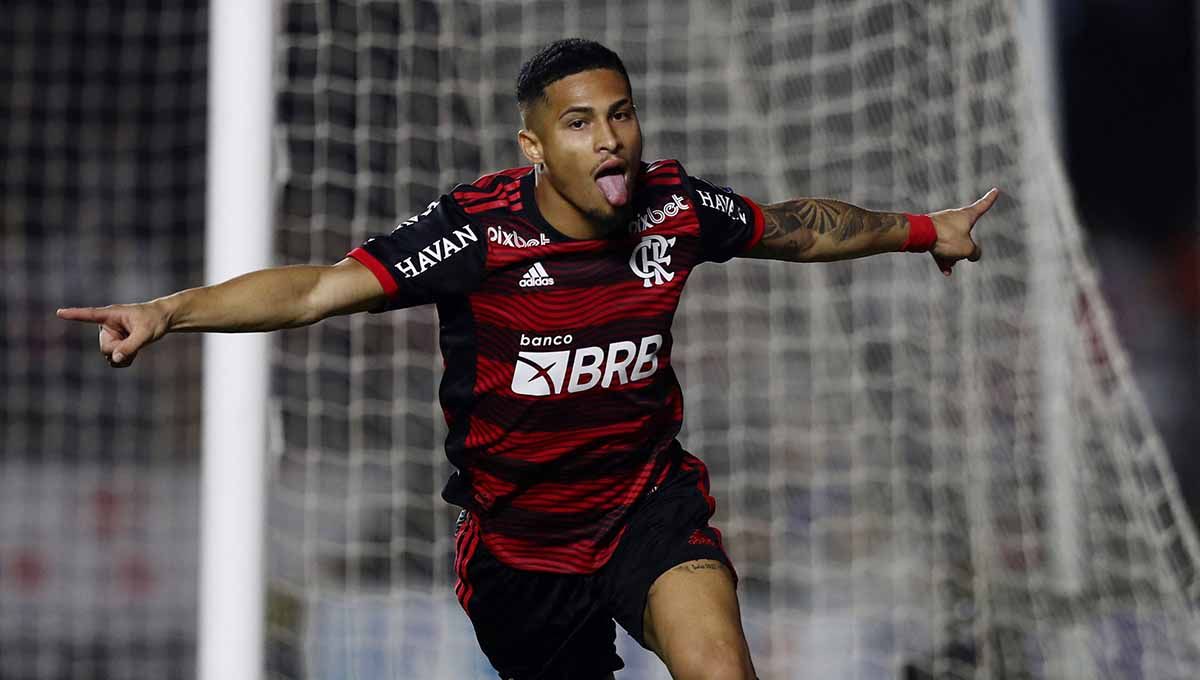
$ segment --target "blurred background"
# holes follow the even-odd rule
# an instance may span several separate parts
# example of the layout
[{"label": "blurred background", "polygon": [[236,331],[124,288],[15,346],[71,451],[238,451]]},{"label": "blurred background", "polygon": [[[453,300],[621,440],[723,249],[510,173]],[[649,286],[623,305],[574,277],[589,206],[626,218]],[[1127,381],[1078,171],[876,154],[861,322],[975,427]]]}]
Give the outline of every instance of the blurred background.
[{"label": "blurred background", "polygon": [[1196,3],[1184,0],[1147,3],[1118,0],[1056,0],[1057,21],[1059,128],[1075,200],[1095,256],[1106,302],[1111,306],[1120,338],[1129,351],[1137,381],[1164,438],[1194,514],[1200,503],[1200,457],[1194,455],[1200,436],[1200,421],[1195,416],[1195,405],[1200,404],[1200,270],[1198,266],[1198,142],[1196,37],[1198,22]]},{"label": "blurred background", "polygon": [[[59,678],[182,678],[195,676],[200,443],[200,340],[194,335],[172,336],[122,372],[109,369],[97,352],[95,329],[56,320],[55,308],[145,300],[203,283],[208,7],[203,0],[92,2],[9,0],[0,10],[0,263],[3,270],[0,367],[0,680]],[[678,156],[753,196],[780,198],[748,163],[722,159],[757,138],[717,135],[694,111],[734,111],[736,93],[715,100],[693,93],[716,81],[741,78],[687,44],[711,38],[702,1],[680,16],[667,6],[611,2],[598,18],[583,12],[566,16],[558,3],[329,3],[296,1],[279,3],[276,251],[278,264],[336,261],[368,233],[387,229],[457,182],[514,161],[511,89],[515,68],[541,36],[563,31],[611,41],[645,85],[649,111],[684,107],[686,128],[661,118],[647,129],[658,156]],[[382,588],[403,591],[407,607],[443,607],[450,577],[445,560],[454,513],[435,499],[446,474],[434,395],[436,323],[432,310],[418,310],[401,319],[357,321],[279,334],[272,366],[276,443],[272,456],[268,662],[275,677],[372,677],[370,668],[409,677],[373,635],[405,628],[402,649],[413,655],[449,635],[472,657],[471,673],[483,673],[463,617],[453,610],[433,623],[395,622],[376,594]],[[1105,304],[1193,517],[1200,508],[1200,417],[1200,183],[1196,4],[1186,0],[1030,0],[1022,11],[1044,13],[1050,49],[1034,67],[1049,75],[1046,106]],[[740,21],[779,21],[766,49],[784,57],[771,76],[819,52],[876,48],[859,30],[915,25],[948,44],[981,40],[972,30],[996,30],[985,11],[959,21],[947,2],[928,19],[910,17],[911,7],[877,19],[871,2],[847,3],[847,21],[835,3],[796,3],[794,24],[751,2]],[[949,205],[904,203],[910,195],[969,199],[992,183],[985,149],[969,196],[931,189],[908,195],[869,170],[826,181],[809,177],[840,172],[836,153],[786,171],[791,185],[846,197],[878,209],[935,210]],[[737,351],[681,355],[690,412],[701,428],[754,429],[756,406],[712,406],[707,392],[688,390],[703,380],[702,363]],[[909,677],[1044,677],[1043,663],[975,676],[977,649],[934,634],[918,643],[951,661],[915,663]],[[738,461],[709,460],[738,516],[730,519],[747,563],[757,555],[752,493],[738,486]],[[987,254],[1026,256],[995,230],[1019,222],[1019,216],[982,222],[978,234]],[[819,96],[842,97],[842,86],[823,72],[795,91],[816,102],[815,121],[826,115]],[[735,329],[740,317],[697,314],[682,320],[680,334],[698,336],[704,326]],[[759,575],[748,563],[748,599],[770,599],[780,561]],[[896,658],[895,615],[891,627],[867,628],[873,646]],[[719,441],[770,457],[774,443],[742,433]],[[1112,677],[1188,677],[1187,650],[1161,675],[1112,671]],[[854,677],[896,677],[896,665],[857,666]],[[748,623],[749,632],[778,646],[771,618]],[[383,370],[342,365],[338,355],[382,358]],[[788,121],[790,133],[820,140],[818,124]],[[613,27],[622,21],[646,39],[641,52]],[[337,501],[349,490],[390,510]],[[738,269],[706,292],[758,276]],[[872,124],[890,125],[895,112],[867,110]],[[388,463],[396,446],[427,453]],[[1115,645],[1144,620],[1122,619]],[[847,267],[844,291],[867,276]],[[661,73],[688,72],[678,91]],[[366,450],[361,460],[322,452]],[[750,97],[769,110],[772,99],[755,90]],[[821,503],[837,504],[837,492],[821,491]],[[788,323],[814,324],[806,309]],[[366,597],[341,597],[346,582]],[[941,67],[958,68],[953,46]],[[969,73],[992,73],[964,58]],[[888,57],[879,73],[899,72]],[[997,40],[1010,62],[1014,46]],[[354,408],[338,407],[341,389]]]}]

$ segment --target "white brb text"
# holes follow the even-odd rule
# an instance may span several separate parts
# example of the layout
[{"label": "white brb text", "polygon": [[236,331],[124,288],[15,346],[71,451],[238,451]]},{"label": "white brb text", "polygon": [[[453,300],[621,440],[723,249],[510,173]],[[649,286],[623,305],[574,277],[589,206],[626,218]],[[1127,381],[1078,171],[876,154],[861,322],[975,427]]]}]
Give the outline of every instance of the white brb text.
[{"label": "white brb text", "polygon": [[[516,394],[531,396],[546,396],[587,391],[598,386],[608,388],[614,384],[621,385],[647,378],[655,374],[659,366],[657,353],[663,344],[663,335],[657,334],[641,338],[640,342],[618,341],[605,346],[594,346],[546,352],[519,352],[510,389]],[[571,335],[532,338],[522,335],[521,342],[523,347],[528,339],[531,347],[536,340],[550,345],[569,344]]]}]

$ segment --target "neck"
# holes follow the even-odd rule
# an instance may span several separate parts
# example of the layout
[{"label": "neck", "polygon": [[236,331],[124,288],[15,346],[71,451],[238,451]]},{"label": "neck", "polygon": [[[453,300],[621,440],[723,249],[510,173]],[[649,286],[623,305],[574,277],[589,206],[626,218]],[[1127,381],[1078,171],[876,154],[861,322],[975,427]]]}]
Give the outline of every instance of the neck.
[{"label": "neck", "polygon": [[538,208],[547,222],[564,235],[572,239],[583,240],[603,239],[607,236],[609,230],[601,223],[590,217],[564,198],[543,175],[540,166],[535,166],[535,189],[534,193]]}]

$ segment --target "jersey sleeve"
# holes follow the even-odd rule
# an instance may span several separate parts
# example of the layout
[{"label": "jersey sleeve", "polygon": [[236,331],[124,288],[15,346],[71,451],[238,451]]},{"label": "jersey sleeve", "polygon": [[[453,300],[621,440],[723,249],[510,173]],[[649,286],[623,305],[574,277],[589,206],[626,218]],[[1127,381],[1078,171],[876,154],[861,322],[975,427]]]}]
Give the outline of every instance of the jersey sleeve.
[{"label": "jersey sleeve", "polygon": [[725,262],[735,256],[743,254],[758,243],[762,237],[764,224],[762,210],[756,203],[726,187],[720,187],[698,177],[688,177],[699,217],[703,261]]},{"label": "jersey sleeve", "polygon": [[389,234],[374,236],[346,255],[367,267],[377,278],[388,296],[387,304],[370,311],[379,312],[437,302],[442,297],[468,293],[478,288],[484,275],[486,256],[486,239],[481,237],[479,227],[468,222],[451,197],[444,196],[425,211],[403,222]]}]

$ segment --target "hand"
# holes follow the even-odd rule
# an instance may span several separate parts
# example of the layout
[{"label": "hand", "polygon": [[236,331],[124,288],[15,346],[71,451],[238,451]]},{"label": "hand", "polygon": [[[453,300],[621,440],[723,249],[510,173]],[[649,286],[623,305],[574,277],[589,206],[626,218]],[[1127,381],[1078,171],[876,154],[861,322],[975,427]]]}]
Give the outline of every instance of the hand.
[{"label": "hand", "polygon": [[979,260],[982,255],[981,248],[971,239],[971,232],[975,224],[992,206],[1000,195],[999,188],[992,188],[985,195],[969,206],[935,212],[929,215],[933,222],[937,235],[937,240],[932,252],[935,261],[945,276],[950,276],[952,268],[957,261],[964,259],[974,262]]},{"label": "hand", "polygon": [[130,365],[141,348],[161,338],[167,331],[169,324],[169,315],[162,305],[152,302],[140,304],[117,305],[95,308],[65,308],[57,310],[57,316],[61,319],[99,323],[99,348],[111,367],[126,367]]}]

